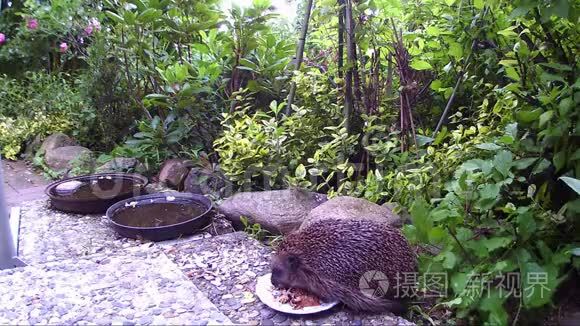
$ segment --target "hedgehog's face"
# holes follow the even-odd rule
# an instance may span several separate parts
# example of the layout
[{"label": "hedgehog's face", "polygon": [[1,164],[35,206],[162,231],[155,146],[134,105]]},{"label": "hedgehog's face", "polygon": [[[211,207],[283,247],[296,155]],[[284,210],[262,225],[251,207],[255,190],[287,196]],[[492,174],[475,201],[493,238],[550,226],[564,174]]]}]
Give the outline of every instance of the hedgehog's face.
[{"label": "hedgehog's face", "polygon": [[304,288],[304,279],[301,270],[301,263],[299,257],[292,255],[277,255],[272,262],[272,272],[271,281],[274,286],[278,288]]}]

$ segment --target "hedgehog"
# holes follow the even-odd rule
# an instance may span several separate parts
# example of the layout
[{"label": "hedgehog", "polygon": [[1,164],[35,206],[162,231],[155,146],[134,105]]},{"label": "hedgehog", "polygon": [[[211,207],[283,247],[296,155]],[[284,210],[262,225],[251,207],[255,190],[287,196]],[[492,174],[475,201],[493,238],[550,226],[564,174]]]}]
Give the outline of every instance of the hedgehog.
[{"label": "hedgehog", "polygon": [[335,300],[340,301],[354,311],[382,312],[389,311],[399,315],[405,311],[404,300],[403,281],[406,273],[415,273],[417,268],[416,257],[405,238],[398,229],[384,224],[366,220],[348,220],[329,219],[315,222],[285,237],[276,250],[272,258],[272,268],[271,283],[278,288],[298,288],[308,291],[324,300]]}]

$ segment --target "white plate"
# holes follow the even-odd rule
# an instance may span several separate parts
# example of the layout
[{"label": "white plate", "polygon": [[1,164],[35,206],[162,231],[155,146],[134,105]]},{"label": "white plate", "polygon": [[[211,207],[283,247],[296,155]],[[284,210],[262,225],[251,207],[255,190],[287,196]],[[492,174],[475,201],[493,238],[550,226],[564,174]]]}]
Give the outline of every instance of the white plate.
[{"label": "white plate", "polygon": [[289,304],[283,304],[276,300],[273,293],[274,287],[271,282],[271,273],[258,277],[256,285],[256,294],[262,302],[271,308],[277,311],[290,314],[298,314],[303,315],[316,313],[328,310],[330,309],[339,303],[338,301],[327,302],[323,302],[318,306],[311,306],[300,309],[295,309]]}]

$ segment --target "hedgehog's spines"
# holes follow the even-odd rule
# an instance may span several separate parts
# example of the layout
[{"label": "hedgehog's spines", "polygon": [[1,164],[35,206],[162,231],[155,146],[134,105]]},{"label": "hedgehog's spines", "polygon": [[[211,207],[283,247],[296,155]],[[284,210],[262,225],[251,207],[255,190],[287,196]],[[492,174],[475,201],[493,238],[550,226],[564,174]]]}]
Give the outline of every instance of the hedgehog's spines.
[{"label": "hedgehog's spines", "polygon": [[[340,300],[354,310],[378,312],[388,310],[394,312],[401,312],[403,306],[396,301],[392,300],[395,295],[395,289],[402,273],[408,273],[416,271],[416,260],[406,240],[398,229],[367,220],[324,220],[315,222],[304,229],[287,236],[279,247],[273,261],[273,267],[283,271],[271,279],[279,285],[304,288],[322,297]],[[360,281],[369,272],[379,271],[385,275],[388,282],[381,283],[389,285],[386,296],[376,297],[363,293]],[[292,262],[287,257],[296,257],[299,262],[296,268],[290,268]]]}]

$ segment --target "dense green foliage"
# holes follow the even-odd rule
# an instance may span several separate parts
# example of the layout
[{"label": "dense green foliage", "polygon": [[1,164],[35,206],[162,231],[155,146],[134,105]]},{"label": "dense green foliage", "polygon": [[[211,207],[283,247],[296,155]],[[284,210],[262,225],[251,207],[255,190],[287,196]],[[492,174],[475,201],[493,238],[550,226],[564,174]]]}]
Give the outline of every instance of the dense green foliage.
[{"label": "dense green foliage", "polygon": [[[0,30],[7,38],[0,46],[0,71],[8,75],[0,79],[0,147],[3,155],[15,159],[27,140],[56,131],[69,132],[84,144],[105,153],[102,158],[117,156],[136,157],[153,172],[167,158],[186,156],[215,164],[241,190],[280,189],[295,185],[334,195],[353,195],[378,203],[394,202],[411,213],[413,223],[403,229],[410,241],[421,249],[421,273],[446,272],[448,293],[434,309],[452,309],[456,317],[487,324],[527,323],[521,310],[533,318],[554,301],[554,293],[561,284],[578,273],[579,222],[580,134],[578,129],[580,94],[578,47],[580,40],[578,1],[561,0],[473,1],[427,0],[315,1],[301,70],[292,71],[299,26],[285,25],[272,11],[267,0],[256,0],[251,7],[222,11],[217,0],[127,0],[79,1],[52,1],[50,7],[31,0],[0,15]],[[520,272],[522,297],[509,296],[487,285],[497,285],[499,276]],[[292,108],[285,103],[292,81],[297,87]],[[532,282],[534,274],[546,276],[542,284]],[[480,283],[483,293],[473,293],[473,281]]]},{"label": "dense green foliage", "polygon": [[55,132],[62,132],[69,133],[82,141],[87,141],[90,136],[88,127],[93,123],[94,114],[86,109],[86,100],[65,80],[66,76],[60,75],[48,75],[40,73],[30,73],[20,80],[14,80],[5,76],[0,78],[0,140],[1,154],[10,159],[15,159],[17,154],[22,150],[26,141],[35,138],[37,135],[43,137]]}]

